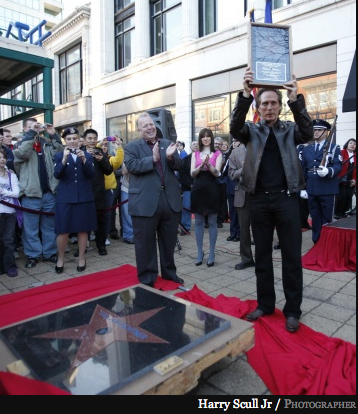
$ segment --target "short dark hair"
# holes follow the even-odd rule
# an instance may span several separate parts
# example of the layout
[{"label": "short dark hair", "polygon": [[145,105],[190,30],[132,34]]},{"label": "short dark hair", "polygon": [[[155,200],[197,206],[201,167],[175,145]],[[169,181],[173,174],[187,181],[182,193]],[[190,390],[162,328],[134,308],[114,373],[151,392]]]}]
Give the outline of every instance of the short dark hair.
[{"label": "short dark hair", "polygon": [[352,138],[348,140],[344,145],[343,149],[347,150],[345,149],[347,149],[350,142],[352,142],[356,143],[356,139]]},{"label": "short dark hair", "polygon": [[37,119],[35,118],[28,118],[24,120],[23,123],[23,127],[26,127],[28,121],[35,122],[37,123]]},{"label": "short dark hair", "polygon": [[202,142],[202,138],[205,136],[209,136],[211,139],[211,143],[210,148],[211,152],[215,152],[214,139],[214,135],[212,130],[208,128],[203,128],[199,133],[198,141],[199,145],[199,151],[203,151],[202,150],[204,146]]},{"label": "short dark hair", "polygon": [[87,129],[84,133],[83,136],[85,139],[87,135],[90,134],[95,134],[98,138],[98,132],[96,130],[89,128],[91,129]]},{"label": "short dark hair", "polygon": [[6,133],[4,132],[9,133],[11,134],[11,131],[8,129],[3,129],[3,133]]}]

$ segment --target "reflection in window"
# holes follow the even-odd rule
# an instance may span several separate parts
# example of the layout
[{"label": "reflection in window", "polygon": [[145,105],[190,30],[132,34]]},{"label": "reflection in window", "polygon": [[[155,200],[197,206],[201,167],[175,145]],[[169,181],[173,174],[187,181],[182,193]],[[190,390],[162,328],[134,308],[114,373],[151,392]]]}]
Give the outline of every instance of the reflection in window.
[{"label": "reflection in window", "polygon": [[115,13],[116,13],[124,9],[129,6],[129,5],[134,4],[134,0],[115,0]]},{"label": "reflection in window", "polygon": [[134,29],[135,25],[134,20],[135,20],[134,16],[124,20],[116,25],[115,29],[116,33],[115,36],[116,66],[116,70],[118,70],[128,66],[132,60],[132,56],[134,36]]},{"label": "reflection in window", "polygon": [[325,75],[299,81],[299,92],[303,94],[305,97],[307,109],[312,119],[318,118],[323,119],[332,124],[334,120],[337,110],[337,74],[331,74],[329,75]]},{"label": "reflection in window", "polygon": [[239,21],[244,18],[247,11],[247,1],[229,0],[200,0],[199,7],[200,25],[200,37],[202,37],[210,34],[238,24]]},{"label": "reflection in window", "polygon": [[173,48],[180,44],[182,35],[182,9],[180,0],[161,0],[152,4],[151,15],[152,13],[152,32],[153,36],[152,45],[152,55],[155,55],[164,52]]},{"label": "reflection in window", "polygon": [[[135,140],[139,138],[136,123],[139,114],[146,111],[139,111],[141,112],[115,117],[107,120],[107,135],[119,135],[123,140],[125,144]],[[172,112],[173,119],[175,125],[175,118],[176,106],[164,106],[163,108]],[[147,110],[152,109],[148,108]]]},{"label": "reflection in window", "polygon": [[209,98],[194,102],[194,117],[195,121],[193,138],[197,140],[200,131],[204,128],[209,128],[213,131],[215,136],[220,136],[229,141],[229,132],[230,118],[232,107],[230,101],[230,94]]},{"label": "reflection in window", "polygon": [[[11,99],[14,100],[25,100],[23,92],[24,85],[21,86],[18,86],[18,87],[11,91]],[[15,116],[20,114],[23,112],[25,112],[25,108],[17,106],[12,106],[11,108],[12,116]]]},{"label": "reflection in window", "polygon": [[66,52],[59,57],[60,63],[60,83],[61,87],[60,92],[60,103],[62,104],[73,101],[79,99],[82,95],[82,60],[81,45],[77,45]]},{"label": "reflection in window", "polygon": [[32,89],[31,96],[30,94],[28,98],[27,96],[27,100],[35,102],[42,103],[44,102],[43,93],[43,74],[40,74],[40,75],[34,78],[33,78],[31,82],[32,86],[31,91]]}]

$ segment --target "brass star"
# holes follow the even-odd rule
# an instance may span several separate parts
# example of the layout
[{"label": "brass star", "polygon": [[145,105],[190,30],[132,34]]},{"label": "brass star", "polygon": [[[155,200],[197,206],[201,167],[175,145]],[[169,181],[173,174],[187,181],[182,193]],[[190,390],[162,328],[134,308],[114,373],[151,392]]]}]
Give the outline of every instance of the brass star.
[{"label": "brass star", "polygon": [[81,344],[71,367],[72,370],[82,364],[116,341],[144,343],[168,343],[168,342],[138,326],[165,308],[160,308],[132,315],[121,317],[97,304],[89,324],[36,336],[36,338],[57,339],[66,339],[81,340]]}]

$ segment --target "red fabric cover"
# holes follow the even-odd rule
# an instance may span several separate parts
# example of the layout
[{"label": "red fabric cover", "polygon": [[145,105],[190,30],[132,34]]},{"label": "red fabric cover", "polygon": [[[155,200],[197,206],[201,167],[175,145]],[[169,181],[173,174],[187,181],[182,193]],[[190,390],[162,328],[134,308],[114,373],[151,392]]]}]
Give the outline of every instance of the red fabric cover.
[{"label": "red fabric cover", "polygon": [[323,225],[320,238],[310,251],[305,254],[302,259],[302,264],[303,268],[322,272],[333,272],[356,271],[356,230],[339,228]]},{"label": "red fabric cover", "polygon": [[[67,306],[101,296],[131,286],[139,284],[136,268],[130,265],[125,265],[118,268],[113,269],[46,285],[40,287],[0,296],[0,328],[13,324],[19,321],[26,320],[42,314],[63,308]],[[164,280],[159,276],[154,286],[159,290],[168,291],[177,289],[179,284],[175,282]]]},{"label": "red fabric cover", "polygon": [[[274,395],[356,395],[356,346],[337,338],[331,338],[321,333],[316,332],[303,324],[297,333],[289,333],[285,327],[286,319],[280,310],[276,309],[275,314],[261,318],[254,323],[255,335],[255,346],[247,352],[248,361],[253,368]],[[207,295],[195,286],[191,291],[176,294],[176,296],[200,305],[243,319],[245,315],[257,307],[257,302],[252,300],[242,301],[238,298],[221,295],[216,298]]]},{"label": "red fabric cover", "polygon": [[0,372],[0,395],[72,395],[48,383],[42,382],[24,377],[15,374],[4,372]]},{"label": "red fabric cover", "polygon": [[[288,333],[285,328],[285,319],[280,311],[276,310],[275,314],[261,319],[255,323],[255,347],[247,353],[249,362],[274,395],[356,395],[356,346],[342,340],[328,337],[314,331],[302,324],[297,334]],[[4,326],[70,305],[137,284],[136,268],[126,265],[117,269],[77,278],[17,293],[0,296],[0,327]],[[220,295],[216,299],[206,294],[195,286],[191,291],[180,293],[176,295],[194,303],[243,319],[246,314],[255,309],[258,303],[252,300],[242,301],[237,298]],[[30,380],[13,374],[0,372],[0,394],[25,395],[64,395],[63,391],[46,383]],[[156,287],[165,290],[175,288],[179,285],[158,278]]]}]

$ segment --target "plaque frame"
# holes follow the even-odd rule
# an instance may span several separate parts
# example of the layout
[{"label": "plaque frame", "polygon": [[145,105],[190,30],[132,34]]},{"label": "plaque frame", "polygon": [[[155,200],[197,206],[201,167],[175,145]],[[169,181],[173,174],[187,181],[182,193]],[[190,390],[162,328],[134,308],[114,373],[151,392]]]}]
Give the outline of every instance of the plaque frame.
[{"label": "plaque frame", "polygon": [[250,22],[248,26],[248,65],[254,73],[254,81],[249,85],[253,87],[268,87],[280,89],[284,89],[282,85],[292,79],[293,60],[292,43],[292,27],[288,25],[279,25],[262,23]]}]

